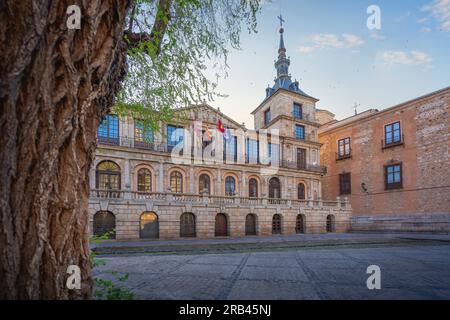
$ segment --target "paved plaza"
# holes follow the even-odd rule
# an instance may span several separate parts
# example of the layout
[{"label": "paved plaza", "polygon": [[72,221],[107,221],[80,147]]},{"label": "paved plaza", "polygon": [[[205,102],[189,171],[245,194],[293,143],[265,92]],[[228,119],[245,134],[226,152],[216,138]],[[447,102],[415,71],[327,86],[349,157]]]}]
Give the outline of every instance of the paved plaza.
[{"label": "paved plaza", "polygon": [[[247,299],[254,300],[277,299],[450,299],[450,243],[447,236],[421,235],[410,243],[382,243],[376,246],[356,245],[347,246],[297,247],[279,249],[275,244],[273,250],[266,246],[263,251],[229,253],[203,252],[184,254],[124,254],[101,257],[106,261],[106,265],[93,271],[94,277],[109,278],[107,270],[114,270],[120,274],[129,273],[129,278],[125,284],[135,295],[136,299]],[[378,265],[381,269],[381,290],[368,290],[366,283],[369,276],[366,271],[369,265]],[[269,243],[277,244],[274,238],[267,238]],[[117,242],[109,244],[113,247]],[[337,238],[347,237],[343,235]]]}]

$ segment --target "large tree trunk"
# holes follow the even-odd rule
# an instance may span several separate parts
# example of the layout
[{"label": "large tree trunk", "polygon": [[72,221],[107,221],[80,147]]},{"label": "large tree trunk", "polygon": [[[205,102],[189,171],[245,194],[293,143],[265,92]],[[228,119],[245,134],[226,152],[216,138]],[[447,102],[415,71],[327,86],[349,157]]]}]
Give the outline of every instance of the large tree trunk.
[{"label": "large tree trunk", "polygon": [[[92,289],[88,242],[88,172],[93,158],[96,145],[96,131],[101,117],[110,110],[121,79],[126,72],[125,49],[122,39],[129,0],[8,0],[0,2],[0,208],[0,299],[51,299],[90,298]],[[68,290],[66,286],[68,265],[79,265],[82,273],[82,290]],[[75,3],[81,8],[82,20],[80,30],[68,30],[66,8]]]}]

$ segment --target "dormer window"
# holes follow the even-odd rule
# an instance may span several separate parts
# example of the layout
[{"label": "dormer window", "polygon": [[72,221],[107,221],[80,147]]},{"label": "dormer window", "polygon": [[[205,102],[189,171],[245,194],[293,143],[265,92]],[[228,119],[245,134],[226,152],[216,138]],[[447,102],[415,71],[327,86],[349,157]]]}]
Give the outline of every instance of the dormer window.
[{"label": "dormer window", "polygon": [[302,105],[297,103],[294,103],[293,106],[293,117],[296,119],[300,119],[304,118],[302,116]]},{"label": "dormer window", "polygon": [[271,116],[270,109],[269,109],[265,111],[264,114],[264,125],[266,126],[270,123],[271,119]]}]

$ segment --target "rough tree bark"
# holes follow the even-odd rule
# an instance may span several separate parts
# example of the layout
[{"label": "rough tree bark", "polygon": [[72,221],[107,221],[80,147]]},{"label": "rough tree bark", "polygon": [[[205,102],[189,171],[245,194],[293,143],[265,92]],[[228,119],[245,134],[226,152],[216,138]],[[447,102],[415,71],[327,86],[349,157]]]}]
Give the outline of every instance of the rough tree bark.
[{"label": "rough tree bark", "polygon": [[[0,299],[47,299],[90,298],[92,289],[88,242],[88,172],[93,158],[96,145],[96,131],[101,117],[110,110],[121,79],[126,71],[125,46],[122,40],[129,0],[0,0],[0,206]],[[65,284],[67,277],[66,270],[69,265],[78,265],[82,272],[82,290],[67,290]],[[82,12],[81,30],[68,30],[66,26],[67,17],[66,8],[73,4],[78,4]]]}]

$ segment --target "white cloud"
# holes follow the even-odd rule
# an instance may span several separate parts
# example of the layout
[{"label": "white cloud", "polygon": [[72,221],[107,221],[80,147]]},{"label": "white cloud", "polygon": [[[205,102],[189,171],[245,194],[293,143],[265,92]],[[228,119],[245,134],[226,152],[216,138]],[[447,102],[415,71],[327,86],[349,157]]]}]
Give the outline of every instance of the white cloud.
[{"label": "white cloud", "polygon": [[385,40],[386,38],[387,37],[383,35],[377,30],[371,30],[370,32],[370,36],[372,39],[379,40]]},{"label": "white cloud", "polygon": [[316,34],[309,37],[309,40],[312,44],[308,46],[300,46],[298,49],[299,52],[304,53],[310,53],[315,51],[319,49],[331,48],[335,48],[339,49],[356,47],[361,45],[365,42],[361,38],[355,35],[351,34],[344,34],[340,35],[330,34]]},{"label": "white cloud", "polygon": [[427,22],[428,20],[428,18],[421,18],[417,20],[417,23],[422,24]]},{"label": "white cloud", "polygon": [[421,32],[426,33],[432,32],[432,29],[428,27],[423,27],[422,29],[421,27]]},{"label": "white cloud", "polygon": [[393,65],[397,64],[410,66],[429,65],[432,61],[431,57],[426,53],[418,51],[404,52],[406,51],[384,51],[380,55],[382,62],[388,65]]},{"label": "white cloud", "polygon": [[433,17],[438,20],[440,24],[440,28],[441,28],[445,31],[446,31],[450,32],[450,0],[434,0],[433,2],[423,7],[422,10],[426,12],[430,12]]}]

